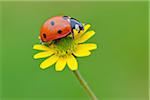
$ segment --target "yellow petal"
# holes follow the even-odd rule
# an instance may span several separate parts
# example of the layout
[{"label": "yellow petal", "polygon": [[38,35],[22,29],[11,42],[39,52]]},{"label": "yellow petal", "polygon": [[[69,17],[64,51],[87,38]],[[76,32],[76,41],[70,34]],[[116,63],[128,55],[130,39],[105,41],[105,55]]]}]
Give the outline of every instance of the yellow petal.
[{"label": "yellow petal", "polygon": [[74,36],[78,35],[78,31],[74,29],[73,31],[74,35]]},{"label": "yellow petal", "polygon": [[44,51],[48,50],[52,50],[48,47],[43,45],[37,44],[33,46],[33,49],[38,50],[46,50]]},{"label": "yellow petal", "polygon": [[36,59],[40,58],[44,58],[52,55],[54,52],[53,52],[49,50],[49,51],[42,52],[35,54],[33,58]]},{"label": "yellow petal", "polygon": [[82,43],[86,41],[94,35],[96,33],[94,31],[90,31],[86,33],[77,40],[79,41],[77,42]]},{"label": "yellow petal", "polygon": [[87,50],[93,50],[97,48],[97,45],[96,44],[88,43],[86,44],[79,44],[77,47],[77,49],[81,49],[84,50],[82,49]]},{"label": "yellow petal", "polygon": [[78,69],[78,65],[77,61],[73,55],[68,55],[67,57],[67,61],[68,67],[72,70],[77,70]]},{"label": "yellow petal", "polygon": [[56,63],[55,68],[56,71],[61,71],[65,68],[66,62],[66,57],[60,57]]},{"label": "yellow petal", "polygon": [[81,35],[83,34],[92,26],[90,24],[86,24],[84,25],[83,23],[84,28],[83,32],[82,29],[79,34],[78,31],[74,30],[75,35],[76,33],[75,38],[81,37],[79,36],[83,36]]},{"label": "yellow petal", "polygon": [[90,51],[86,50],[75,50],[77,51],[73,52],[74,55],[78,57],[81,57],[88,56],[92,53]]},{"label": "yellow petal", "polygon": [[84,27],[84,29],[83,33],[84,33],[92,26],[90,24],[86,24]]},{"label": "yellow petal", "polygon": [[44,69],[50,67],[52,65],[58,60],[59,56],[55,55],[52,56],[48,58],[40,64],[40,68]]}]

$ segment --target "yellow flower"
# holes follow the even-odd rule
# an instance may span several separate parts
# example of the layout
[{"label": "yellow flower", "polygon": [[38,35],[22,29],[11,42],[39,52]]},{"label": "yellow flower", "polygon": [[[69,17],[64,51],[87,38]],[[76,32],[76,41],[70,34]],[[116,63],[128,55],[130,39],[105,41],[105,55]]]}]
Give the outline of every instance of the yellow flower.
[{"label": "yellow flower", "polygon": [[91,43],[87,43],[83,44],[83,42],[85,42],[95,34],[95,32],[94,31],[90,31],[86,32],[90,27],[90,26],[91,25],[88,24],[84,25],[84,30],[79,32],[79,34],[75,29],[74,32],[74,39],[72,39],[71,35],[61,39],[57,41],[52,42],[51,44],[47,46],[39,44],[34,45],[33,48],[34,49],[43,51],[34,55],[34,59],[44,58],[48,57],[50,58],[48,58],[40,64],[40,68],[44,69],[49,67],[55,64],[55,70],[57,71],[61,71],[65,68],[66,64],[67,64],[71,71],[72,70],[77,70],[78,68],[78,64],[76,58],[77,57],[81,57],[88,56],[92,53],[90,51],[95,49],[97,48],[96,44]]}]

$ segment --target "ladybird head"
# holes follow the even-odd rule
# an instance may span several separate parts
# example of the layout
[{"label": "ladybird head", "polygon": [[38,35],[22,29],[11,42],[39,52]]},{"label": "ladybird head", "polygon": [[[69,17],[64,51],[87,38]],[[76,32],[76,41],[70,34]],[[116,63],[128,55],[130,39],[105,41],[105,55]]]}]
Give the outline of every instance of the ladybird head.
[{"label": "ladybird head", "polygon": [[43,42],[47,42],[58,39],[64,37],[70,33],[71,31],[71,27],[68,21],[62,17],[60,16],[56,16],[58,17],[53,17],[47,20],[42,27],[40,31],[40,38],[42,41]]}]

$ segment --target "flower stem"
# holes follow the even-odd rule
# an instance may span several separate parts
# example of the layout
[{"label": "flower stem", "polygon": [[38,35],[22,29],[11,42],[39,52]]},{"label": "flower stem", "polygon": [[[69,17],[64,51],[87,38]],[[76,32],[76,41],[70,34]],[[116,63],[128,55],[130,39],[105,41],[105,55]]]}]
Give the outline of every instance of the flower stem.
[{"label": "flower stem", "polygon": [[98,100],[96,96],[92,90],[90,88],[87,83],[83,78],[78,70],[74,71],[73,72],[77,78],[80,83],[88,94],[91,98],[91,100]]}]

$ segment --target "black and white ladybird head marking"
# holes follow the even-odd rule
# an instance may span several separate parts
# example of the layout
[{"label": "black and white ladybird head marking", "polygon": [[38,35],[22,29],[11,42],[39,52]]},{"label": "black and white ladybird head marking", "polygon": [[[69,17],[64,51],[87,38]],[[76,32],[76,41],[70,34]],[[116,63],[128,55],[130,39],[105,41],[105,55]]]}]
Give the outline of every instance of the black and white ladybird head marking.
[{"label": "black and white ladybird head marking", "polygon": [[[74,29],[78,31],[78,33],[82,30],[84,30],[84,28],[82,24],[83,23],[81,23],[77,20],[68,16],[63,16],[63,19],[68,21],[70,23],[71,27],[71,33],[74,38],[74,35],[73,31]],[[60,34],[62,32],[57,32]]]},{"label": "black and white ladybird head marking", "polygon": [[81,23],[77,20],[73,18],[70,18],[70,22],[72,29],[76,29],[79,33],[81,30],[84,30],[84,28],[82,24],[83,23]]},{"label": "black and white ladybird head marking", "polygon": [[80,29],[78,24],[75,24],[75,28],[78,32]]}]

